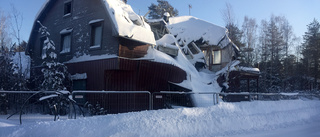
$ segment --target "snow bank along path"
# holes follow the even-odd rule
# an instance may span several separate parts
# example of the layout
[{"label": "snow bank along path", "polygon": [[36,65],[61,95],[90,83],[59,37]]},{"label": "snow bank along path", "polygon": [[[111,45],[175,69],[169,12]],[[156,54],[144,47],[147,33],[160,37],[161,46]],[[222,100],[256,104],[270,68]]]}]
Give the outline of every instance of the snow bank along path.
[{"label": "snow bank along path", "polygon": [[[0,128],[0,136],[34,136],[32,137],[40,136],[52,137],[61,136],[93,137],[110,136],[229,136],[245,134],[259,131],[271,131],[275,129],[307,124],[316,122],[320,123],[320,101],[287,100],[289,101],[259,101],[251,102],[229,103],[221,103],[215,106],[199,108],[182,108],[170,110],[162,110],[138,112],[113,115],[91,117],[72,120],[64,120],[53,122],[40,122],[8,127],[4,126]],[[10,122],[12,121],[0,120],[0,123]]]}]

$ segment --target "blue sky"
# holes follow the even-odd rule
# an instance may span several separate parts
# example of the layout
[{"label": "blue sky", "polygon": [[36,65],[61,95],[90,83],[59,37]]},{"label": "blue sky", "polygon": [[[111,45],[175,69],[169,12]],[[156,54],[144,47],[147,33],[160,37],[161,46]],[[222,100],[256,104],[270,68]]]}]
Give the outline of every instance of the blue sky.
[{"label": "blue sky", "polygon": [[[243,20],[244,16],[255,18],[259,24],[262,19],[269,19],[272,14],[277,15],[286,16],[293,28],[296,35],[301,37],[307,30],[307,26],[315,17],[319,22],[320,18],[320,0],[168,0],[170,4],[174,7],[179,10],[179,15],[189,15],[189,10],[187,5],[192,4],[191,15],[204,20],[208,21],[217,25],[224,26],[221,12],[225,7],[226,1],[232,5],[238,26],[241,27]],[[23,15],[22,38],[27,41],[30,33],[35,16],[42,5],[46,0],[0,0],[0,9],[8,13],[11,9],[10,7],[10,3],[14,4],[15,6]],[[141,15],[143,15],[148,11],[147,7],[151,5],[151,3],[156,3],[156,0],[128,0],[128,4],[130,4],[135,11]]]}]

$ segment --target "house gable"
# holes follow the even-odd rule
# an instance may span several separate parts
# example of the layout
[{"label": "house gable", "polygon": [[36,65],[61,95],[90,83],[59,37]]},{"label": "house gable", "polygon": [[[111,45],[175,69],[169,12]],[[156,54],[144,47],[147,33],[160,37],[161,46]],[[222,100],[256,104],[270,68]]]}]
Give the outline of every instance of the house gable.
[{"label": "house gable", "polygon": [[[58,55],[59,61],[64,62],[68,61],[75,57],[86,55],[102,55],[100,54],[118,55],[118,51],[119,47],[118,38],[113,36],[114,32],[113,33],[114,26],[107,12],[102,0],[89,0],[91,1],[83,0],[49,0],[38,14],[33,27],[30,37],[28,45],[28,52],[34,60],[33,66],[40,66],[42,62],[41,56],[41,40],[42,36],[38,32],[39,25],[35,22],[38,20],[45,26],[47,27],[50,34],[50,38],[54,41]],[[92,21],[97,21],[101,23],[103,27],[102,26],[101,46],[98,48],[91,48],[92,35],[91,33],[93,28]],[[63,51],[63,37],[66,33],[71,35],[71,42],[70,51],[68,52]],[[71,4],[71,12],[70,9],[66,9],[66,5]],[[68,32],[64,32],[67,30],[72,30]]]}]

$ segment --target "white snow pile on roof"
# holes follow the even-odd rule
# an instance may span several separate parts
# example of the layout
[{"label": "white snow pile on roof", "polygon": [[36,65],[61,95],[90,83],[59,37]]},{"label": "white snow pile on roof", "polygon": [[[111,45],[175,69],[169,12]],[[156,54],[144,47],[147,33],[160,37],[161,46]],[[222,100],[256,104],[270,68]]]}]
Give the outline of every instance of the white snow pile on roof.
[{"label": "white snow pile on roof", "polygon": [[167,34],[165,35],[160,39],[156,41],[157,46],[162,45],[163,47],[167,47],[173,49],[179,49],[179,47],[175,44],[176,42],[176,40],[174,36],[173,35],[169,35]]},{"label": "white snow pile on roof", "polygon": [[[228,32],[226,28],[219,26],[197,18],[196,17],[188,16],[181,16],[179,17],[173,17],[169,18],[169,22],[167,25],[167,27],[170,33],[174,35],[179,40],[183,41],[185,43],[178,43],[181,44],[187,44],[191,42],[199,40],[202,38],[204,43],[205,42],[210,45],[218,45],[221,40],[225,37],[227,37],[227,32]],[[223,48],[228,45],[227,44],[231,42],[228,37],[225,42],[218,46],[222,46],[220,47]]]},{"label": "white snow pile on roof", "polygon": [[105,4],[109,14],[116,28],[115,28],[119,36],[126,37],[143,42],[155,45],[155,39],[150,27],[144,20],[141,16],[137,15],[133,10],[130,5],[125,4],[123,1],[119,0],[103,0]]},{"label": "white snow pile on roof", "polygon": [[239,66],[239,70],[242,71],[255,73],[260,74],[260,72],[259,68],[253,68],[247,67]]},{"label": "white snow pile on roof", "polygon": [[[104,136],[121,137],[126,136],[130,137],[143,136],[149,137],[160,136],[199,136],[203,137],[216,136],[252,136],[249,134],[262,133],[274,133],[278,129],[285,129],[289,128],[289,133],[284,136],[296,137],[295,133],[301,133],[297,136],[319,137],[319,132],[320,120],[320,101],[316,100],[312,101],[292,100],[284,100],[282,101],[262,101],[231,103],[223,103],[213,106],[201,108],[185,108],[161,110],[148,111],[100,116],[82,118],[78,117],[74,120],[67,120],[35,122],[25,122],[29,119],[22,119],[23,124],[19,125],[19,119],[12,119],[0,118],[0,137],[7,137],[11,136],[20,137],[24,136],[41,137],[55,137],[59,136],[72,137],[100,137]],[[293,127],[304,127],[307,125],[313,128],[303,128],[300,130],[290,130]],[[259,136],[267,136],[263,134]]]}]

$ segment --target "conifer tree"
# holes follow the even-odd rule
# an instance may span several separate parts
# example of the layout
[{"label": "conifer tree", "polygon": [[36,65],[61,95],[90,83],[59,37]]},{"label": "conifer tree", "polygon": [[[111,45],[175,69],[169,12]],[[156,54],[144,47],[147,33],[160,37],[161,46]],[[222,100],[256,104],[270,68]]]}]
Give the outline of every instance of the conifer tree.
[{"label": "conifer tree", "polygon": [[174,8],[170,5],[168,1],[164,0],[157,0],[158,4],[157,5],[153,3],[147,8],[151,11],[150,12],[148,16],[151,19],[159,19],[163,17],[165,15],[163,14],[167,12],[171,15],[169,16],[178,16],[178,10]]},{"label": "conifer tree", "polygon": [[68,83],[68,78],[69,80],[70,75],[67,70],[67,67],[63,64],[57,61],[57,55],[55,49],[55,45],[53,41],[49,39],[50,34],[45,26],[44,26],[38,21],[41,27],[39,28],[39,32],[40,34],[45,36],[45,39],[43,45],[43,50],[46,53],[42,55],[43,62],[42,64],[44,68],[40,69],[43,74],[44,79],[42,83],[41,84],[41,89],[44,90],[53,90],[58,91],[62,90],[66,87],[65,83]]},{"label": "conifer tree", "polygon": [[315,88],[318,89],[317,79],[319,78],[320,73],[319,69],[320,53],[320,23],[315,19],[308,25],[308,29],[304,36],[303,48],[304,48],[302,52],[303,56],[303,60],[305,61],[305,67],[308,68],[307,72],[308,76],[313,77]]}]

